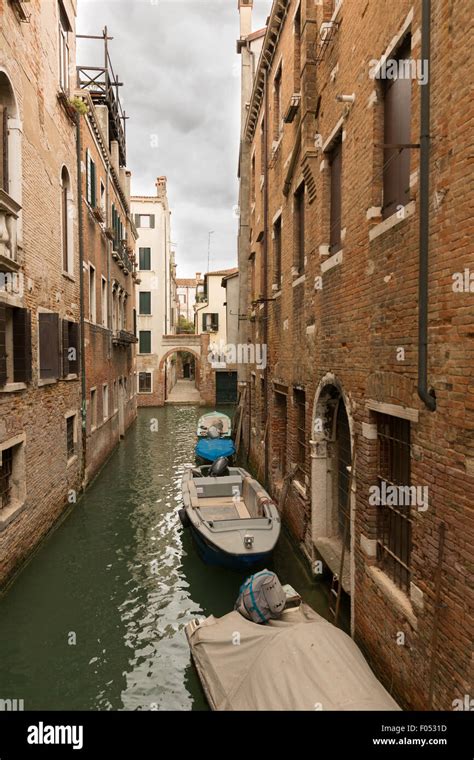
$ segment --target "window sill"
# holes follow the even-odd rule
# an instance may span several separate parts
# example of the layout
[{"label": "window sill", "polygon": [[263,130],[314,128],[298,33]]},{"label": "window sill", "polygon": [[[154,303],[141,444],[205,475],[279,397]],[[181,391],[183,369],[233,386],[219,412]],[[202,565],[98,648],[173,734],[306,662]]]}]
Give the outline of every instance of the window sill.
[{"label": "window sill", "polygon": [[76,282],[76,279],[71,273],[64,270],[63,271],[62,273],[63,277],[64,277],[72,282]]},{"label": "window sill", "polygon": [[27,389],[27,384],[22,382],[14,382],[5,384],[0,390],[0,393],[11,393],[21,391]]},{"label": "window sill", "polygon": [[307,495],[307,493],[306,488],[298,481],[293,479],[292,484],[294,489],[302,498],[306,499]]},{"label": "window sill", "polygon": [[417,630],[417,619],[408,596],[378,567],[374,566],[368,566],[366,571],[385,597],[409,622],[413,629]]},{"label": "window sill", "polygon": [[343,249],[340,250],[334,254],[324,261],[321,262],[321,272],[324,273],[329,270],[338,265],[342,264],[343,258]]},{"label": "window sill", "polygon": [[304,282],[306,278],[306,276],[307,275],[303,274],[299,276],[292,282],[292,287],[294,287]]},{"label": "window sill", "polygon": [[0,532],[6,529],[9,524],[15,519],[20,512],[22,512],[26,505],[26,502],[20,502],[17,500],[13,500],[11,504],[7,507],[1,510],[0,511]]},{"label": "window sill", "polygon": [[58,382],[58,378],[41,379],[41,377],[38,381],[38,387],[42,387],[44,386],[56,384]]},{"label": "window sill", "polygon": [[69,374],[62,379],[65,381],[73,381],[78,379],[78,374],[76,373],[73,373]]},{"label": "window sill", "polygon": [[77,454],[73,454],[67,461],[66,469],[67,467],[67,469],[71,466],[76,462],[78,461],[78,456]]},{"label": "window sill", "polygon": [[413,216],[415,212],[415,201],[410,201],[407,205],[403,207],[403,216],[400,216],[400,212],[396,212],[373,227],[369,231],[369,241],[372,241],[389,230]]}]

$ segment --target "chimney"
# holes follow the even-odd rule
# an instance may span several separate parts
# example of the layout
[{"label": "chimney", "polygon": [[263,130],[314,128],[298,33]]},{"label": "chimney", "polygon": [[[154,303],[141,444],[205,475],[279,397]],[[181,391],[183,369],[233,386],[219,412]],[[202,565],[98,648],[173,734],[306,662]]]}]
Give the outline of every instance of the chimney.
[{"label": "chimney", "polygon": [[240,37],[247,37],[252,31],[252,18],[253,0],[238,0],[238,6],[240,17]]},{"label": "chimney", "polygon": [[119,146],[118,141],[112,140],[110,144],[111,160],[112,166],[119,175]]},{"label": "chimney", "polygon": [[200,281],[201,277],[201,272],[196,272],[196,281]]},{"label": "chimney", "polygon": [[162,199],[166,198],[167,190],[167,176],[161,176],[157,178],[155,185],[156,185],[157,197]]},{"label": "chimney", "polygon": [[127,170],[125,174],[125,192],[127,200],[127,203],[130,204],[131,190],[131,171]]},{"label": "chimney", "polygon": [[109,142],[109,110],[107,105],[102,105],[96,104],[94,108],[98,123],[102,132],[107,146],[108,146]]}]

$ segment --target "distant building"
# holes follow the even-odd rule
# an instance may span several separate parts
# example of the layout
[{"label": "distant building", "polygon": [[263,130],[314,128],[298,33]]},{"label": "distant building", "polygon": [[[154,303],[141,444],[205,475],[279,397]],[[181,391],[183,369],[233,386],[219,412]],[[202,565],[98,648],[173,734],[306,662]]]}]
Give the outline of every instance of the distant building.
[{"label": "distant building", "polygon": [[216,403],[232,402],[236,400],[237,392],[237,379],[236,368],[233,364],[229,369],[225,351],[227,343],[227,321],[226,290],[222,286],[223,278],[238,274],[238,268],[223,270],[206,273],[203,279],[198,282],[195,309],[195,333],[209,333],[209,358],[216,375]]},{"label": "distant building", "polygon": [[[162,176],[156,180],[156,196],[132,196],[132,209],[135,226],[139,236],[136,245],[136,253],[138,268],[137,293],[137,335],[139,340],[137,349],[138,399],[138,406],[152,406],[158,403],[159,368],[163,336],[174,334],[176,327],[175,265],[170,240],[170,221],[171,215],[167,195],[167,178]],[[171,359],[165,359],[167,366],[166,379],[171,377]]]},{"label": "distant building", "polygon": [[195,317],[194,307],[196,300],[196,293],[198,284],[201,279],[201,273],[196,273],[195,278],[178,278],[176,281],[177,289],[178,311],[178,316],[182,317],[187,321],[194,324],[194,315]]}]

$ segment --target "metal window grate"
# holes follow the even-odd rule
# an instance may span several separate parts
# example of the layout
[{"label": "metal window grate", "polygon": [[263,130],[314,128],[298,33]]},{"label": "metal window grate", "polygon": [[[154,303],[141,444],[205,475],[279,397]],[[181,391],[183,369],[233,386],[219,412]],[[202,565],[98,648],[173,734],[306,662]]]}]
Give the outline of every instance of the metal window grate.
[{"label": "metal window grate", "polygon": [[13,465],[13,448],[9,448],[2,451],[2,463],[0,467],[0,510],[5,508],[11,503],[11,480]]},{"label": "metal window grate", "polygon": [[67,443],[67,458],[69,459],[73,456],[75,452],[74,431],[74,423],[75,419],[73,415],[67,419],[67,429],[66,433]]},{"label": "metal window grate", "polygon": [[[382,568],[397,586],[408,592],[410,582],[411,518],[410,505],[381,503],[378,507],[377,532],[377,558]],[[410,467],[411,458],[410,437],[410,422],[400,418],[378,413],[377,418],[378,444],[378,483],[382,493],[383,485],[409,487],[411,478]]]}]

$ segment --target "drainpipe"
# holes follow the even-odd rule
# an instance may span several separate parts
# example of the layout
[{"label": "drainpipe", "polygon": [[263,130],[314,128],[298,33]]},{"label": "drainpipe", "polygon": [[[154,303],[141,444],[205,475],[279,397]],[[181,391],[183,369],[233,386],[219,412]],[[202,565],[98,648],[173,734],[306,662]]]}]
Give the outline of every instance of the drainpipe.
[{"label": "drainpipe", "polygon": [[[264,307],[264,320],[263,331],[264,345],[267,346],[268,336],[268,227],[268,210],[269,202],[268,169],[269,102],[268,93],[268,69],[265,69],[264,76],[264,239],[263,253],[264,261],[264,281],[263,285]],[[268,443],[269,437],[268,404],[268,360],[264,369],[264,406],[265,410],[264,471],[264,478],[265,486],[268,486],[269,470],[269,447]]]},{"label": "drainpipe", "polygon": [[418,395],[430,411],[436,411],[436,399],[433,389],[428,389],[427,373],[428,369],[428,265],[429,243],[429,170],[430,148],[430,86],[431,72],[430,47],[431,0],[422,0],[421,59],[427,62],[428,70],[428,78],[425,84],[421,85],[420,144],[420,217],[419,240],[419,305],[418,356]]},{"label": "drainpipe", "polygon": [[79,265],[80,305],[80,334],[81,356],[81,394],[82,398],[81,409],[82,450],[81,481],[83,484],[86,470],[86,377],[85,354],[85,326],[84,303],[84,275],[83,271],[84,257],[83,216],[82,196],[81,145],[81,115],[76,111],[76,145],[77,179],[78,219]]}]

